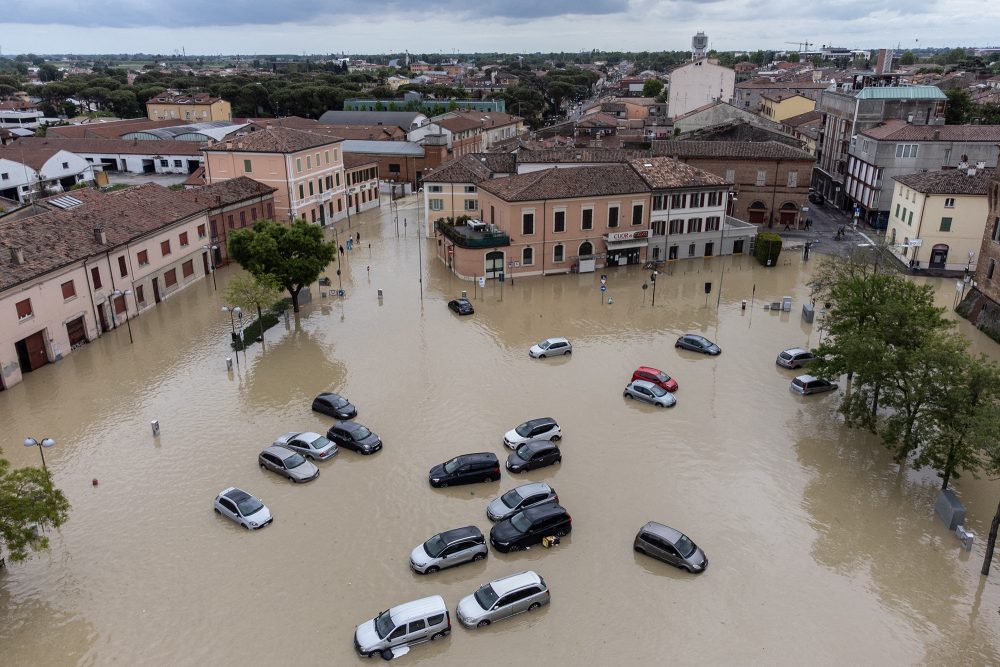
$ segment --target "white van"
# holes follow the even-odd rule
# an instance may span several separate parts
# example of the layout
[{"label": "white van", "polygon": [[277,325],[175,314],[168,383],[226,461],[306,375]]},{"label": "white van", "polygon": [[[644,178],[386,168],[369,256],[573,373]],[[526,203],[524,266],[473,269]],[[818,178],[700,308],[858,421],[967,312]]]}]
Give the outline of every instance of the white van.
[{"label": "white van", "polygon": [[371,657],[378,654],[387,660],[407,652],[409,647],[426,641],[440,639],[450,634],[451,628],[450,616],[442,596],[436,595],[395,606],[379,614],[374,618],[357,626],[354,639],[355,647],[359,654],[365,657]]}]

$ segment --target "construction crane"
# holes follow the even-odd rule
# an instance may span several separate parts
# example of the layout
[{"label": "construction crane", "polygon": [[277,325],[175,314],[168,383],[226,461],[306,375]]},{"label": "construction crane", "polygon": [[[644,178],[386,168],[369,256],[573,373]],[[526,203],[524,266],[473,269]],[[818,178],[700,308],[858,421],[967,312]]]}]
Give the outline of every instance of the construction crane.
[{"label": "construction crane", "polygon": [[786,41],[785,44],[793,44],[798,46],[800,52],[808,50],[810,46],[813,46],[814,44],[807,41],[803,42],[794,42]]}]

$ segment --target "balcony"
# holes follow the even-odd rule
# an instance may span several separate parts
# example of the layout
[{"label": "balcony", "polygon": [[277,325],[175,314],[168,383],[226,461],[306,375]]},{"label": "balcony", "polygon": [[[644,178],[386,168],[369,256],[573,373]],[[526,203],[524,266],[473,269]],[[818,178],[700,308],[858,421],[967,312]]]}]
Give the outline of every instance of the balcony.
[{"label": "balcony", "polygon": [[501,232],[486,228],[474,230],[469,225],[451,225],[442,220],[437,220],[434,225],[437,230],[456,245],[463,248],[488,248],[509,246],[511,242],[509,236]]}]

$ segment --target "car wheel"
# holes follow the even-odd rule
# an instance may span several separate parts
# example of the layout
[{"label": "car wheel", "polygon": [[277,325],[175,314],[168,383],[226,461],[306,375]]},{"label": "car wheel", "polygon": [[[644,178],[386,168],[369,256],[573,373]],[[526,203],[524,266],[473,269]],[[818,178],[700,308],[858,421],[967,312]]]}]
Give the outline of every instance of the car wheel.
[{"label": "car wheel", "polygon": [[633,399],[633,396],[627,392],[623,392],[623,396],[628,399]]},{"label": "car wheel", "polygon": [[266,466],[262,463],[259,463],[259,467],[262,469],[266,468],[264,467]]},{"label": "car wheel", "polygon": [[242,524],[241,524],[245,529],[249,531],[250,529],[249,525],[248,525],[244,523]]},{"label": "car wheel", "polygon": [[552,442],[557,442],[561,440],[561,435],[553,435],[551,439]]},{"label": "car wheel", "polygon": [[568,350],[563,354],[567,355],[571,355],[572,353],[572,349]]},{"label": "car wheel", "polygon": [[637,546],[634,545],[634,551],[641,554],[645,554],[646,553],[641,547]]},{"label": "car wheel", "polygon": [[437,486],[439,486],[439,488],[446,488],[449,486],[448,483],[441,483]]},{"label": "car wheel", "polygon": [[393,660],[393,652],[389,649],[384,649],[380,654],[383,660],[388,661]]},{"label": "car wheel", "polygon": [[540,359],[545,358],[546,356],[545,354],[541,354],[537,357]]},{"label": "car wheel", "polygon": [[509,547],[508,551],[509,553],[522,551],[526,548],[522,545],[514,544]]},{"label": "car wheel", "polygon": [[554,462],[555,463],[561,463],[561,456],[557,458],[556,458]]},{"label": "car wheel", "polygon": [[217,508],[213,508],[215,513],[219,515],[221,515],[221,511]]},{"label": "car wheel", "polygon": [[563,537],[567,535],[567,532],[564,530],[560,530],[555,533],[556,538],[557,537]]},{"label": "car wheel", "polygon": [[475,563],[476,562],[480,561],[486,558],[486,554],[481,553],[477,553],[472,559]]},{"label": "car wheel", "polygon": [[490,476],[488,476],[483,479],[484,483],[487,483],[493,481],[493,478]]},{"label": "car wheel", "polygon": [[534,603],[533,603],[529,606],[528,611],[532,611],[540,607],[540,603],[536,602]]},{"label": "car wheel", "polygon": [[430,566],[425,570],[425,574],[430,574],[432,573],[437,572],[441,569],[437,566]]},{"label": "car wheel", "polygon": [[477,627],[481,628],[490,625],[490,621],[486,619],[482,620],[477,623]]},{"label": "car wheel", "polygon": [[657,403],[657,406],[661,408],[663,408],[667,406],[663,403]]},{"label": "car wheel", "polygon": [[445,637],[447,633],[442,631],[442,632],[435,633],[431,638],[431,641],[437,641],[435,640],[441,639]]}]

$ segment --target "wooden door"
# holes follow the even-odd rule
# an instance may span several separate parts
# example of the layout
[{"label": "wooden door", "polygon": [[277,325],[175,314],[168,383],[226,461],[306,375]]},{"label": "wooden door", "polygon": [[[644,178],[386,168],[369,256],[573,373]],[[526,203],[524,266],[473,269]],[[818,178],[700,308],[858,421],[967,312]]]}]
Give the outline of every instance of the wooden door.
[{"label": "wooden door", "polygon": [[33,371],[45,365],[49,362],[45,346],[45,335],[43,330],[29,336],[19,341],[17,345],[22,368],[22,371]]},{"label": "wooden door", "polygon": [[84,317],[83,316],[71,321],[66,324],[67,332],[71,349],[79,345],[87,342],[85,327]]}]

